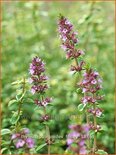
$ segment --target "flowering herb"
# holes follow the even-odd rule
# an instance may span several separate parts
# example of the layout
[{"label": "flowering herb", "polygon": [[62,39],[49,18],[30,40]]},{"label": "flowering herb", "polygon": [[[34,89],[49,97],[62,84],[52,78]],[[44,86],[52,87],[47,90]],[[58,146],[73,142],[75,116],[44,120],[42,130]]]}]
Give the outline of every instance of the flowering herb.
[{"label": "flowering herb", "polygon": [[[88,134],[88,136],[91,131],[94,131],[94,139],[91,147],[90,144],[90,139],[89,135],[88,137],[89,138],[84,140],[88,142],[83,142],[83,146],[84,145],[82,153],[87,153],[85,152],[93,153],[97,153],[98,150],[97,145],[97,131],[98,133],[101,129],[101,126],[97,124],[97,118],[101,117],[102,115],[103,110],[100,108],[99,107],[99,101],[103,99],[103,95],[102,97],[99,92],[102,88],[102,81],[99,75],[99,73],[92,68],[87,66],[89,65],[84,60],[83,55],[85,54],[83,50],[79,49],[77,49],[77,46],[79,42],[77,35],[78,33],[73,30],[73,26],[68,19],[61,15],[60,16],[58,23],[58,27],[60,38],[62,42],[62,44],[61,46],[66,53],[66,58],[74,60],[76,63],[75,65],[71,65],[71,69],[69,69],[75,73],[80,73],[81,77],[80,81],[77,84],[78,89],[81,89],[82,94],[81,103],[78,107],[79,107],[81,111],[84,110],[85,112],[87,124],[89,127]],[[74,131],[69,134],[70,136],[71,134],[72,138],[69,138],[67,140],[69,147],[70,148],[74,151],[72,152],[81,153],[81,146],[79,145],[77,145],[74,149],[71,145],[74,140],[71,139],[76,136],[78,133]],[[78,143],[80,139],[79,136],[77,136],[76,145],[78,140]],[[93,122],[90,122],[90,118],[93,118]],[[78,124],[77,126],[79,127],[80,128]],[[86,146],[87,144],[87,148]]]},{"label": "flowering herb", "polygon": [[11,139],[14,143],[17,149],[19,148],[23,148],[22,147],[26,149],[24,150],[27,150],[33,148],[35,143],[33,139],[30,137],[28,137],[29,131],[29,129],[25,128],[24,129],[20,129],[22,130],[17,133],[12,134]]},{"label": "flowering herb", "polygon": [[45,124],[46,132],[46,137],[45,142],[47,143],[48,147],[48,154],[50,154],[50,146],[52,142],[51,137],[50,139],[50,134],[49,127],[46,122],[50,120],[50,116],[51,115],[47,114],[46,110],[47,106],[52,100],[52,98],[51,97],[47,97],[45,96],[46,92],[47,89],[49,88],[47,84],[48,77],[45,74],[45,64],[40,58],[36,56],[37,57],[34,57],[31,64],[30,63],[30,67],[29,71],[31,75],[30,79],[29,80],[30,83],[32,84],[31,91],[33,95],[36,94],[38,94],[38,99],[37,97],[34,101],[35,103],[38,107],[42,107],[44,112],[45,113],[41,116],[40,121],[44,123]]},{"label": "flowering herb", "polygon": [[[30,133],[29,129],[27,128],[23,128],[20,119],[21,121],[21,117],[23,114],[23,105],[25,102],[27,95],[26,97],[27,88],[27,84],[26,86],[27,81],[24,76],[24,78],[20,80],[18,80],[12,83],[13,86],[14,84],[17,88],[17,91],[16,98],[13,99],[9,101],[8,107],[15,105],[17,106],[17,108],[13,113],[12,117],[10,119],[11,126],[10,129],[3,129],[2,131],[2,135],[10,134],[9,135],[9,142],[5,144],[6,145],[5,148],[3,148],[2,152],[6,152],[7,154],[11,154],[12,148],[16,148],[17,153],[20,154],[23,150],[23,152],[30,153],[31,149],[35,150],[34,149],[35,145],[34,139],[30,137],[29,133]],[[3,143],[4,144],[4,141]]]}]

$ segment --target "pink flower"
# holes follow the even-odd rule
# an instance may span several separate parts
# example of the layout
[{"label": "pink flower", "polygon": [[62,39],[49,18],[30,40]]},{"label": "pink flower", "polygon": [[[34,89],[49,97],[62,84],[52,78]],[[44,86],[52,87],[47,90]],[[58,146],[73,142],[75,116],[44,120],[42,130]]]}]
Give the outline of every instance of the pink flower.
[{"label": "pink flower", "polygon": [[86,90],[88,89],[84,88],[82,89],[82,93],[84,93],[88,91]]},{"label": "pink flower", "polygon": [[97,82],[95,79],[91,81],[91,84],[96,84]]},{"label": "pink flower", "polygon": [[34,140],[31,138],[27,138],[26,140],[26,144],[28,148],[33,148],[34,146]]},{"label": "pink flower", "polygon": [[33,80],[32,78],[29,78],[28,81],[30,84],[34,81]]},{"label": "pink flower", "polygon": [[11,137],[12,141],[13,140],[17,138],[20,137],[20,134],[13,134]]},{"label": "pink flower", "polygon": [[24,146],[25,142],[24,140],[20,139],[16,142],[16,145],[15,143],[16,148],[20,148]]}]

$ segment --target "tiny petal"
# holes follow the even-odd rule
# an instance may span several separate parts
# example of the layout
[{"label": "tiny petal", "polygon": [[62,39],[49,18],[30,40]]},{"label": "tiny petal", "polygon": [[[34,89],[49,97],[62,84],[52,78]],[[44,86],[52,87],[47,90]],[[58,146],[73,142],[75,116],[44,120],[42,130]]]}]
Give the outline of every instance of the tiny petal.
[{"label": "tiny petal", "polygon": [[91,83],[92,84],[96,84],[98,82],[96,80],[92,80]]},{"label": "tiny petal", "polygon": [[17,134],[13,134],[11,137],[12,141],[13,140],[17,138]]},{"label": "tiny petal", "polygon": [[82,93],[88,92],[87,91],[87,89],[85,88],[83,88]]},{"label": "tiny petal", "polygon": [[33,80],[32,78],[29,78],[28,81],[30,84],[34,81]]},{"label": "tiny petal", "polygon": [[34,94],[36,93],[34,92],[36,92],[34,88],[31,88],[31,93]]}]

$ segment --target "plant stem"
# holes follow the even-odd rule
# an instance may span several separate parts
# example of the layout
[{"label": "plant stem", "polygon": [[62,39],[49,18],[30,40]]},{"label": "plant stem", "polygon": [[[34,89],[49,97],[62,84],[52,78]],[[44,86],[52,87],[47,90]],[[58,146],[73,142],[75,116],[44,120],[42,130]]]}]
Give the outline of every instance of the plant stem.
[{"label": "plant stem", "polygon": [[[88,114],[87,107],[87,106],[86,104],[85,115],[87,124],[89,125],[90,121]],[[90,137],[88,137],[87,144],[88,150],[90,150]],[[86,95],[86,93],[84,93],[84,98]],[[90,136],[90,135],[89,134],[89,136]]]},{"label": "plant stem", "polygon": [[[90,122],[90,120],[88,115],[87,108],[85,113],[86,117],[86,121],[88,125]],[[87,144],[88,150],[90,150],[90,137],[88,137]],[[89,134],[89,136],[90,136],[90,135]]]},{"label": "plant stem", "polygon": [[75,57],[75,62],[78,67],[78,62],[76,58]]},{"label": "plant stem", "polygon": [[[22,97],[19,103],[18,112],[18,117],[20,115],[22,104],[23,97]],[[25,77],[24,76],[23,81],[22,85],[23,83],[22,88],[23,86],[22,90],[22,94],[24,94],[25,90]],[[17,127],[18,123],[18,121],[16,124]]]},{"label": "plant stem", "polygon": [[[94,137],[93,149],[93,153],[95,153],[97,148],[97,132],[95,132]],[[94,126],[96,129],[97,125],[96,114],[95,116],[94,114]],[[96,110],[96,106],[94,102],[94,110]]]},{"label": "plant stem", "polygon": [[[46,137],[48,141],[48,155],[50,155],[50,133],[49,126],[47,125],[45,125],[46,131]],[[46,108],[44,106],[44,113],[46,116]]]},{"label": "plant stem", "polygon": [[[19,103],[21,104],[19,104],[18,115],[20,114],[22,103],[23,98],[22,97]],[[23,85],[22,88],[23,86],[22,91],[22,95],[25,91],[25,76],[23,79],[23,83],[22,83]]]},{"label": "plant stem", "polygon": [[50,155],[50,131],[48,126],[47,125],[48,137],[48,144],[49,142],[48,147],[48,155]]}]

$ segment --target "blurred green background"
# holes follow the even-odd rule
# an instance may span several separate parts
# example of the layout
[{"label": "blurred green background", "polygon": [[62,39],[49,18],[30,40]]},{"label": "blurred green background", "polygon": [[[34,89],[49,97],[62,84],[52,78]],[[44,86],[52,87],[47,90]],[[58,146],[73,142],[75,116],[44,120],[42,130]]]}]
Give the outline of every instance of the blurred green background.
[{"label": "blurred green background", "polygon": [[[11,84],[12,82],[21,78],[25,75],[28,79],[29,75],[28,71],[29,65],[34,55],[40,56],[46,63],[46,71],[50,78],[50,89],[48,94],[54,98],[53,102],[54,106],[49,109],[52,115],[57,117],[61,116],[61,119],[56,119],[50,128],[53,135],[59,135],[63,137],[58,144],[51,147],[52,153],[64,153],[66,146],[65,137],[68,131],[68,125],[74,122],[78,122],[80,118],[76,118],[67,119],[69,116],[74,114],[74,108],[76,111],[77,106],[80,102],[77,94],[75,86],[76,77],[71,75],[69,71],[70,65],[72,62],[65,59],[65,53],[60,47],[60,42],[57,30],[57,22],[59,13],[61,13],[69,19],[74,24],[75,30],[78,30],[80,43],[79,47],[86,51],[85,59],[93,65],[100,73],[103,79],[103,84],[105,99],[100,105],[104,110],[105,117],[98,122],[103,125],[106,131],[99,135],[98,136],[98,144],[99,148],[103,149],[109,153],[114,154],[114,91],[114,37],[114,2],[95,2],[94,4],[91,2],[53,2],[35,1],[27,2],[2,2],[2,104],[2,128],[9,128],[11,125],[9,120],[12,115],[13,108],[8,108],[8,103],[16,94],[16,89]],[[32,133],[37,135],[43,132],[42,128],[38,121],[35,121],[35,118],[38,118],[39,110],[34,110],[35,105],[30,103],[25,103],[23,108],[25,117],[21,121],[23,126],[29,127]],[[39,153],[46,153],[45,148]],[[30,115],[31,117],[31,121],[26,117]]]}]

